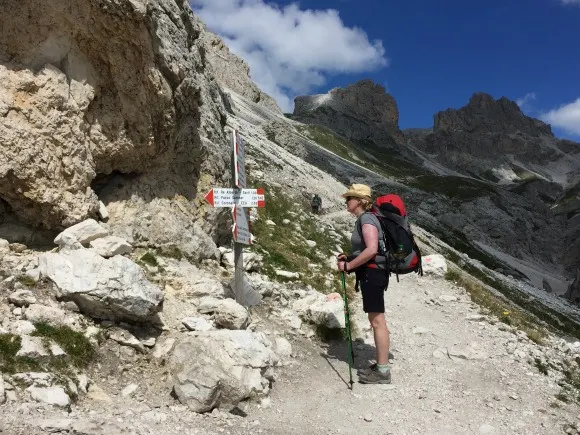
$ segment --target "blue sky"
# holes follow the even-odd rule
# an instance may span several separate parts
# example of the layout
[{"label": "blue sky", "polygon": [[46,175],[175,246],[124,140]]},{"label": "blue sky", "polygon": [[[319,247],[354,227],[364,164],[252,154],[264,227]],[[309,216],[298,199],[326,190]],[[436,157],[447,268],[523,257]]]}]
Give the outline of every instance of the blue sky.
[{"label": "blue sky", "polygon": [[346,85],[362,78],[370,78],[384,85],[395,98],[399,107],[401,128],[431,127],[436,111],[464,106],[474,92],[487,92],[497,98],[503,96],[519,101],[526,114],[549,121],[558,136],[580,140],[580,0],[505,0],[501,1],[417,0],[396,1],[378,0],[303,0],[299,2],[280,0],[192,0],[192,6],[212,30],[224,37],[228,46],[250,64],[252,76],[264,90],[274,96],[285,111],[291,108],[294,96],[306,93],[323,93],[334,87]]}]

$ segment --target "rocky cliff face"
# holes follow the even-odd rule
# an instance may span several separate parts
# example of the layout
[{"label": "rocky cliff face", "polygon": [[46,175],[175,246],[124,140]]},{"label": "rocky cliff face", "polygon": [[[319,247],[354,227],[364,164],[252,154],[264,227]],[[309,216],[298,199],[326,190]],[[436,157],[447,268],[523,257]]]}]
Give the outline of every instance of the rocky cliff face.
[{"label": "rocky cliff face", "polygon": [[0,4],[0,196],[18,216],[31,223],[52,229],[59,229],[96,214],[99,200],[91,186],[94,179],[114,173],[131,174],[141,176],[148,192],[164,198],[179,193],[191,198],[203,174],[213,178],[224,171],[216,163],[228,144],[223,130],[226,114],[219,88],[213,76],[209,73],[199,37],[202,27],[185,1],[129,1],[111,2],[58,0],[34,2],[9,0]]},{"label": "rocky cliff face", "polygon": [[535,137],[546,136],[553,137],[551,128],[541,121],[525,116],[520,110],[516,103],[504,97],[494,101],[493,96],[483,93],[475,93],[465,107],[458,109],[450,109],[437,113],[434,117],[434,131],[440,131],[444,130],[451,131],[463,131],[486,134],[491,133],[521,133]]},{"label": "rocky cliff face", "polygon": [[226,89],[230,89],[238,94],[251,101],[267,108],[276,113],[282,113],[281,110],[274,99],[260,90],[250,78],[250,70],[248,64],[242,59],[231,53],[224,41],[216,35],[206,30],[204,25],[205,30],[201,33],[200,38],[203,44],[205,57],[212,67],[217,80],[220,85]]},{"label": "rocky cliff face", "polygon": [[[487,94],[476,93],[464,108],[446,110],[435,115],[433,129],[414,129],[406,131],[403,143],[392,142],[405,161],[394,163],[399,169],[392,174],[406,186],[381,186],[403,192],[413,209],[420,210],[427,219],[420,223],[438,229],[439,234],[458,234],[465,239],[508,254],[514,258],[542,265],[558,274],[570,275],[576,270],[580,256],[577,212],[569,188],[577,184],[580,173],[580,145],[554,137],[549,126],[538,120],[525,116],[515,103],[505,98],[495,100]],[[393,161],[394,155],[387,156],[379,150],[388,137],[396,139],[398,130],[395,101],[386,96],[382,87],[364,82],[341,90],[334,90],[325,96],[297,97],[294,118],[310,124],[322,125],[350,140],[353,151],[360,148],[359,157],[374,165],[383,160]],[[345,104],[337,95],[348,96]],[[374,142],[375,148],[368,147],[367,141]],[[279,128],[276,137],[284,137]],[[565,199],[563,206],[553,207]]]},{"label": "rocky cliff face", "polygon": [[308,124],[314,124],[329,128],[350,140],[357,141],[370,141],[382,145],[387,145],[395,143],[401,140],[402,136],[398,126],[398,109],[394,98],[386,92],[383,86],[376,84],[370,80],[363,80],[344,88],[336,88],[324,95],[300,96],[295,99],[295,106],[292,118]]},{"label": "rocky cliff face", "polygon": [[451,109],[435,114],[433,131],[422,139],[414,137],[410,137],[410,144],[430,154],[432,159],[460,172],[496,182],[528,181],[535,179],[559,185],[561,191],[576,180],[580,171],[580,146],[568,140],[559,140],[554,137],[550,127],[541,121],[529,117],[523,114],[515,103],[505,98],[494,100],[490,95],[479,93],[473,95],[468,104],[459,110]]},{"label": "rocky cliff face", "polygon": [[[580,176],[580,144],[555,138],[549,125],[524,115],[515,103],[505,98],[496,100],[486,94],[478,93],[473,95],[466,107],[455,110],[451,109],[435,114],[433,131],[420,136],[409,136],[408,143],[426,153],[435,161],[460,173],[497,183],[524,199],[529,204],[534,204],[531,214],[540,214],[524,222],[544,220],[550,227],[559,228],[559,222],[563,221],[560,236],[548,237],[540,250],[553,251],[553,258],[565,265],[569,273],[573,273],[579,265],[580,251],[577,240],[580,235],[577,217],[580,209],[572,199],[576,195],[566,193],[576,185]],[[514,210],[522,208],[508,202],[508,208]]]},{"label": "rocky cliff face", "polygon": [[[199,252],[198,241],[208,246],[206,232],[215,232],[207,224],[219,219],[212,209],[199,226],[195,222],[200,214],[192,198],[225,175],[230,146],[224,130],[227,114],[223,96],[207,58],[203,24],[193,14],[186,1],[100,1],[90,0],[24,1],[8,0],[0,4],[0,204],[0,225],[18,222],[55,231],[97,214],[100,200],[109,207],[111,224],[133,242],[166,245],[173,236],[193,242],[188,251]],[[13,226],[3,231],[4,238],[15,238]],[[181,206],[168,204],[175,198],[184,200]],[[159,213],[172,208],[172,213]]]}]

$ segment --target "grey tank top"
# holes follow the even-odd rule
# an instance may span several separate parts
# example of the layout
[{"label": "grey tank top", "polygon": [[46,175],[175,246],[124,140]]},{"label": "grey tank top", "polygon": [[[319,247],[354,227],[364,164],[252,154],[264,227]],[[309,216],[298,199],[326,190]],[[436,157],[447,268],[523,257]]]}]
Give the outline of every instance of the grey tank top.
[{"label": "grey tank top", "polygon": [[[370,212],[366,212],[360,215],[355,224],[355,227],[351,235],[351,243],[353,255],[358,256],[366,247],[362,234],[362,226],[366,224],[374,225],[378,230],[378,235],[379,245],[383,239],[383,234],[381,226],[376,216]],[[378,267],[382,269],[386,269],[386,257],[377,254],[375,261]]]}]

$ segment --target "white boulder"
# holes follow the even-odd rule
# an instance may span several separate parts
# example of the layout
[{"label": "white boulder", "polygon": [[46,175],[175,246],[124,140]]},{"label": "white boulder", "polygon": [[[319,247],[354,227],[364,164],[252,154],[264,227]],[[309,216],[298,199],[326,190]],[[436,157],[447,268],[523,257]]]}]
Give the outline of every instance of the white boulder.
[{"label": "white boulder", "polygon": [[297,272],[293,272],[281,270],[276,269],[275,272],[277,276],[279,276],[290,279],[298,279],[300,278],[300,274]]},{"label": "white boulder", "polygon": [[48,351],[45,347],[43,341],[41,337],[35,337],[24,335],[26,336],[22,336],[21,347],[15,356],[20,357],[24,357],[32,359],[40,359],[46,357],[50,355]]},{"label": "white boulder", "polygon": [[202,314],[214,313],[214,321],[216,325],[229,329],[243,329],[247,327],[249,320],[248,311],[241,305],[232,299],[218,299],[211,297],[205,297],[200,300],[198,311]]},{"label": "white boulder", "polygon": [[292,353],[292,348],[291,344],[286,338],[282,337],[277,337],[275,340],[275,346],[276,354],[279,356],[283,358],[290,357]]},{"label": "white boulder", "polygon": [[58,253],[45,253],[39,257],[39,267],[43,276],[50,278],[57,285],[59,296],[64,300],[71,300],[75,302],[81,311],[93,317],[113,320],[146,321],[156,314],[161,308],[163,297],[162,291],[147,280],[143,271],[139,266],[126,257],[118,256],[106,259],[88,249],[81,249]]},{"label": "white boulder", "polygon": [[8,296],[8,300],[15,305],[20,307],[25,306],[36,303],[36,298],[33,293],[29,290],[20,290],[13,293]]},{"label": "white boulder", "polygon": [[271,344],[263,334],[244,330],[215,330],[206,332],[200,332],[179,341],[174,348],[170,361],[174,392],[181,403],[188,406],[193,412],[206,412],[218,407],[229,411],[244,399],[265,396],[269,393],[270,383],[273,379],[272,368],[278,361],[276,354],[271,349]]},{"label": "white boulder", "polygon": [[213,324],[204,318],[202,317],[187,317],[182,320],[182,324],[190,331],[208,331],[214,328]]},{"label": "white boulder", "polygon": [[65,311],[56,307],[45,306],[40,304],[33,304],[26,308],[24,314],[24,318],[33,323],[45,323],[56,326],[62,326],[68,324],[68,319]]},{"label": "white boulder", "polygon": [[444,277],[447,271],[447,263],[445,259],[442,255],[438,254],[433,254],[422,257],[422,266],[424,274],[429,275],[434,275]]},{"label": "white boulder", "polygon": [[294,302],[292,308],[302,319],[308,322],[331,329],[340,329],[345,328],[344,307],[342,297],[337,293],[332,293],[327,295],[314,291],[310,291],[305,297]]},{"label": "white boulder", "polygon": [[33,399],[40,402],[61,407],[68,407],[70,404],[70,399],[62,387],[54,387],[40,388],[32,386],[27,389]]},{"label": "white boulder", "polygon": [[90,247],[103,257],[107,258],[112,257],[116,255],[121,255],[126,254],[131,252],[133,248],[127,241],[119,237],[113,236],[108,236],[101,238],[97,239],[90,242]]},{"label": "white boulder", "polygon": [[[259,254],[251,252],[243,252],[243,262],[244,270],[248,272],[254,271],[259,272],[262,267],[263,258]],[[234,257],[234,252],[230,249],[228,249],[223,252],[222,260],[225,266],[229,268],[235,268]]]},{"label": "white boulder", "polygon": [[66,229],[55,238],[54,243],[58,245],[62,245],[66,239],[64,236],[73,236],[78,242],[84,246],[87,246],[90,242],[99,238],[108,236],[109,232],[93,219],[88,219]]}]

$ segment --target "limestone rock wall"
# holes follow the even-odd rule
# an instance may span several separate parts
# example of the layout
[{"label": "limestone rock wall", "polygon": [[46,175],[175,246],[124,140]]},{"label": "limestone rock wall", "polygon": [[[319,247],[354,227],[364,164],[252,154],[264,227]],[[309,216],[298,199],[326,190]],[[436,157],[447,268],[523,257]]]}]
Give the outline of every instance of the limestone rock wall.
[{"label": "limestone rock wall", "polygon": [[108,0],[6,0],[0,3],[0,197],[19,218],[34,226],[57,230],[95,215],[98,209],[98,198],[92,185],[112,174],[124,174],[132,177],[131,188],[116,199],[129,200],[133,195],[147,201],[154,197],[171,198],[178,194],[191,200],[200,188],[204,189],[227,172],[229,143],[225,133],[226,113],[222,93],[206,60],[200,39],[203,26],[193,14],[186,1]]},{"label": "limestone rock wall", "polygon": [[208,31],[204,31],[201,35],[207,61],[211,64],[217,79],[220,85],[235,92],[251,101],[267,108],[277,113],[281,114],[282,112],[274,99],[260,90],[251,79],[251,72],[249,66],[244,60],[233,54],[221,38],[214,34]]}]

